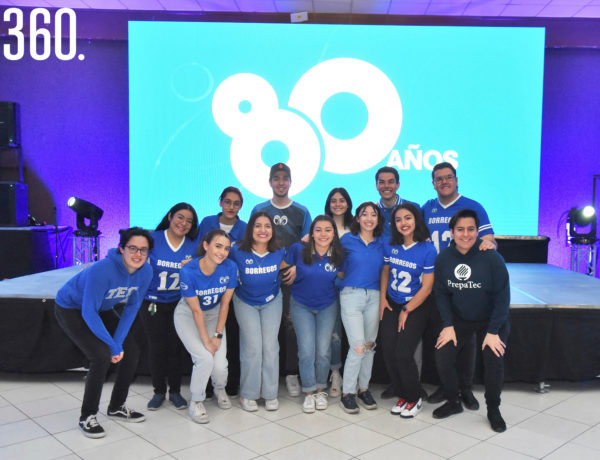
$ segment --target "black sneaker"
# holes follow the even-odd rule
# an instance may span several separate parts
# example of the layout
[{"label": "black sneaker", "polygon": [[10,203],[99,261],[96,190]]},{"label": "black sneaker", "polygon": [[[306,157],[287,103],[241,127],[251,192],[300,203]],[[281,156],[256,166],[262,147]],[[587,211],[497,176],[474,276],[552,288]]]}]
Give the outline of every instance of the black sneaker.
[{"label": "black sneaker", "polygon": [[380,395],[382,399],[391,399],[395,397],[395,392],[394,388],[392,384],[390,384]]},{"label": "black sneaker", "polygon": [[431,395],[430,394],[427,400],[430,404],[437,404],[445,400],[444,394],[443,387],[439,386]]},{"label": "black sneaker", "polygon": [[433,418],[438,419],[443,419],[455,414],[463,412],[462,403],[458,400],[454,401],[448,401],[433,411]]},{"label": "black sneaker", "polygon": [[91,438],[101,438],[106,435],[105,431],[99,423],[98,423],[95,415],[90,415],[84,420],[79,420],[79,427],[85,436]]},{"label": "black sneaker", "polygon": [[368,410],[372,410],[377,408],[377,404],[368,390],[366,390],[362,392],[359,391],[358,396],[357,394],[358,402],[358,403]]},{"label": "black sneaker", "polygon": [[108,416],[123,421],[135,423],[142,422],[145,420],[145,415],[130,409],[125,405],[120,406],[122,407],[112,410],[110,408],[106,411]]},{"label": "black sneaker", "polygon": [[500,412],[498,408],[488,408],[487,416],[493,431],[500,433],[506,431],[506,424],[502,417]]},{"label": "black sneaker", "polygon": [[359,412],[359,408],[356,402],[354,394],[349,393],[341,396],[340,405],[346,413],[354,414]]},{"label": "black sneaker", "polygon": [[479,403],[477,400],[474,396],[471,390],[463,390],[460,397],[465,407],[470,410],[478,410],[480,406],[479,407]]}]

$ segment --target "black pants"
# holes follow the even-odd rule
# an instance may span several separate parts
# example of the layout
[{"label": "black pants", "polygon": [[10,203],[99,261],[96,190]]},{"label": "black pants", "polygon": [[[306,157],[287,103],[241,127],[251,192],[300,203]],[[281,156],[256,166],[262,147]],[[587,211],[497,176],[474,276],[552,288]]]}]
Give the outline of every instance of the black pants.
[{"label": "black pants", "polygon": [[178,301],[167,303],[155,303],[157,309],[153,315],[148,309],[152,301],[144,300],[140,309],[140,313],[148,345],[149,366],[155,393],[165,395],[168,385],[170,393],[180,393],[182,373],[182,367],[185,357],[190,358],[174,328],[173,314]]},{"label": "black pants", "polygon": [[392,311],[384,310],[380,331],[381,346],[383,351],[384,362],[396,394],[410,402],[417,402],[423,391],[419,378],[419,371],[414,358],[415,351],[428,324],[432,321],[432,316],[435,306],[431,295],[416,309],[408,315],[404,330],[398,333],[399,316],[403,305],[395,303],[388,295],[387,299]]},{"label": "black pants", "polygon": [[227,385],[226,386],[227,393],[231,395],[238,394],[240,379],[240,359],[239,326],[235,314],[235,309],[231,300],[226,321],[227,349],[228,373]]},{"label": "black pants", "polygon": [[[475,341],[477,337],[485,337],[488,322],[462,322],[455,322],[454,328],[457,340],[457,346],[450,342],[436,351],[436,363],[439,375],[443,385],[445,397],[452,402],[458,400],[461,377],[464,381],[466,373],[473,375],[474,362],[466,362],[464,358],[475,360],[471,353],[461,353],[462,348],[472,347],[475,342],[480,349],[482,340]],[[487,345],[482,353],[484,372],[485,397],[488,408],[497,408],[500,404],[500,396],[504,379],[504,367],[503,356],[497,357]],[[510,324],[508,320],[499,330],[500,339],[506,344],[510,329]]]},{"label": "black pants", "polygon": [[[67,309],[55,304],[55,315],[58,322],[67,335],[81,350],[89,361],[89,369],[86,379],[81,414],[81,421],[89,416],[97,414],[103,385],[108,370],[111,364],[111,352],[108,346],[93,333],[83,319],[81,310],[73,309]],[[115,381],[109,405],[109,410],[118,408],[124,404],[127,398],[129,387],[138,364],[140,352],[137,344],[132,334],[128,334],[123,343],[124,358],[119,362]],[[116,328],[120,318],[115,310],[100,312],[100,317],[108,331],[112,334]]]},{"label": "black pants", "polygon": [[283,308],[281,324],[278,337],[280,346],[280,372],[284,375],[295,375],[299,374],[297,340],[290,313],[290,303],[291,287],[283,284],[281,286]]}]

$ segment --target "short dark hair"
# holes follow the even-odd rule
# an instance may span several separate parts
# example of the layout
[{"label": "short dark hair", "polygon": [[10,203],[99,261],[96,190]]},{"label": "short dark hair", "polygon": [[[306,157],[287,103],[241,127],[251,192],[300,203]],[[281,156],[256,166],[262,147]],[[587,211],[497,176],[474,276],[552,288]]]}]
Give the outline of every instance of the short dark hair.
[{"label": "short dark hair", "polygon": [[453,231],[459,219],[464,218],[473,218],[475,222],[477,229],[479,229],[480,222],[477,214],[474,210],[468,209],[463,209],[458,211],[454,214],[450,220],[449,224],[449,228]]},{"label": "short dark hair", "polygon": [[303,262],[307,265],[312,265],[315,259],[315,244],[313,234],[314,228],[318,222],[328,222],[332,225],[334,233],[334,237],[330,247],[331,252],[330,259],[331,263],[336,267],[341,267],[344,254],[344,250],[339,240],[339,237],[335,223],[332,217],[328,215],[318,215],[313,221],[310,227],[309,234],[309,242],[304,244],[302,255]]},{"label": "short dark hair", "polygon": [[224,189],[219,197],[219,202],[221,202],[225,197],[228,193],[233,193],[237,194],[240,198],[241,203],[243,204],[243,197],[241,191],[236,187],[232,186],[229,186]]},{"label": "short dark hair", "polygon": [[132,237],[139,236],[146,238],[148,243],[148,248],[150,252],[154,246],[154,241],[152,237],[148,231],[139,227],[130,227],[132,228],[123,229],[119,230],[120,237],[119,246],[122,249],[124,249]]},{"label": "short dark hair", "polygon": [[419,209],[411,203],[405,202],[395,207],[391,214],[390,222],[391,228],[391,236],[390,243],[393,245],[400,245],[404,243],[404,237],[398,230],[395,221],[396,214],[399,210],[404,209],[408,211],[413,215],[415,222],[415,228],[413,238],[414,242],[420,242],[428,240],[430,237],[430,232]]},{"label": "short dark hair", "polygon": [[213,239],[218,236],[223,236],[227,238],[227,239],[231,241],[230,236],[224,230],[220,229],[213,229],[206,234],[202,239],[198,247],[197,254],[195,254],[199,257],[203,257],[206,253],[203,243],[205,242],[209,245]]},{"label": "short dark hair", "polygon": [[377,183],[380,174],[383,173],[391,173],[393,174],[395,178],[397,183],[399,183],[399,174],[396,168],[395,168],[388,166],[384,166],[386,167],[382,167],[376,172],[375,179]]},{"label": "short dark hair", "polygon": [[181,210],[187,210],[191,212],[193,217],[192,220],[192,225],[190,230],[186,236],[190,239],[196,239],[198,232],[198,217],[196,212],[194,208],[191,204],[184,202],[180,202],[175,205],[167,212],[158,225],[155,230],[157,231],[164,230],[168,229],[170,225],[169,216],[174,216],[174,214]]},{"label": "short dark hair", "polygon": [[360,224],[358,223],[358,219],[363,210],[368,207],[372,207],[376,213],[378,217],[378,222],[372,234],[376,237],[380,236],[383,232],[384,218],[378,206],[374,203],[369,201],[370,202],[364,202],[359,205],[356,210],[355,217],[350,228],[351,234],[357,235],[360,231]]},{"label": "short dark hair", "polygon": [[434,174],[436,170],[447,168],[451,169],[454,175],[456,176],[456,170],[454,166],[451,163],[447,162],[442,162],[437,164],[433,167],[431,175],[433,180],[435,178]]},{"label": "short dark hair", "polygon": [[348,207],[344,215],[344,226],[350,228],[353,220],[352,211],[352,201],[346,189],[342,187],[336,187],[331,190],[328,195],[326,200],[324,212],[327,216],[333,217],[333,214],[330,208],[330,202],[332,198],[336,193],[340,193],[347,202]]},{"label": "short dark hair", "polygon": [[247,225],[243,239],[239,243],[239,249],[245,252],[252,252],[253,236],[253,229],[257,219],[260,217],[267,217],[271,223],[272,229],[272,236],[267,245],[267,250],[270,252],[274,252],[279,249],[279,245],[276,239],[275,225],[271,216],[267,213],[263,211],[258,211],[251,215]]}]

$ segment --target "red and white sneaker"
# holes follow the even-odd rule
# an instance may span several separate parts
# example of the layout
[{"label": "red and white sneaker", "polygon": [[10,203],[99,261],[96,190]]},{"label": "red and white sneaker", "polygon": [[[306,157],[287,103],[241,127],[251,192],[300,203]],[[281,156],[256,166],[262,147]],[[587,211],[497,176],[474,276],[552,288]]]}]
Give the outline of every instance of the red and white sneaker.
[{"label": "red and white sneaker", "polygon": [[407,402],[404,398],[400,398],[397,402],[393,408],[392,406],[391,413],[394,415],[400,415],[404,409],[407,403]]},{"label": "red and white sneaker", "polygon": [[419,400],[415,402],[406,403],[406,404],[400,415],[403,418],[412,418],[421,411],[422,407],[422,400],[420,397]]}]

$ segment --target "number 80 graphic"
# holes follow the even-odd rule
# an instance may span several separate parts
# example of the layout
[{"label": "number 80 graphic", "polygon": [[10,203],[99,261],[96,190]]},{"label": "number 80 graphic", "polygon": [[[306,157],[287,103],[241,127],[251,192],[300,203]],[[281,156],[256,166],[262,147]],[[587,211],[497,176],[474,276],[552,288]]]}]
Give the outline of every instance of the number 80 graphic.
[{"label": "number 80 graphic", "polygon": [[[323,171],[340,174],[349,174],[365,171],[379,162],[393,149],[400,132],[402,121],[401,101],[393,84],[383,72],[368,62],[351,58],[336,58],[318,64],[307,71],[297,82],[290,95],[288,106],[303,114],[314,123],[317,133],[303,117],[292,111],[279,108],[279,103],[276,92],[266,80],[257,75],[249,73],[236,74],[223,81],[216,90],[212,102],[213,117],[220,129],[232,139],[230,154],[234,173],[243,186],[256,195],[266,198],[271,196],[272,192],[267,181],[270,165],[265,165],[262,159],[262,149],[269,141],[279,141],[287,146],[290,155],[287,163],[294,172],[290,195],[297,194],[307,187],[318,172],[321,159],[321,140],[324,148]],[[351,93],[362,100],[368,110],[368,121],[361,133],[350,139],[339,139],[327,132],[321,121],[321,111],[327,100],[338,93]]]}]

